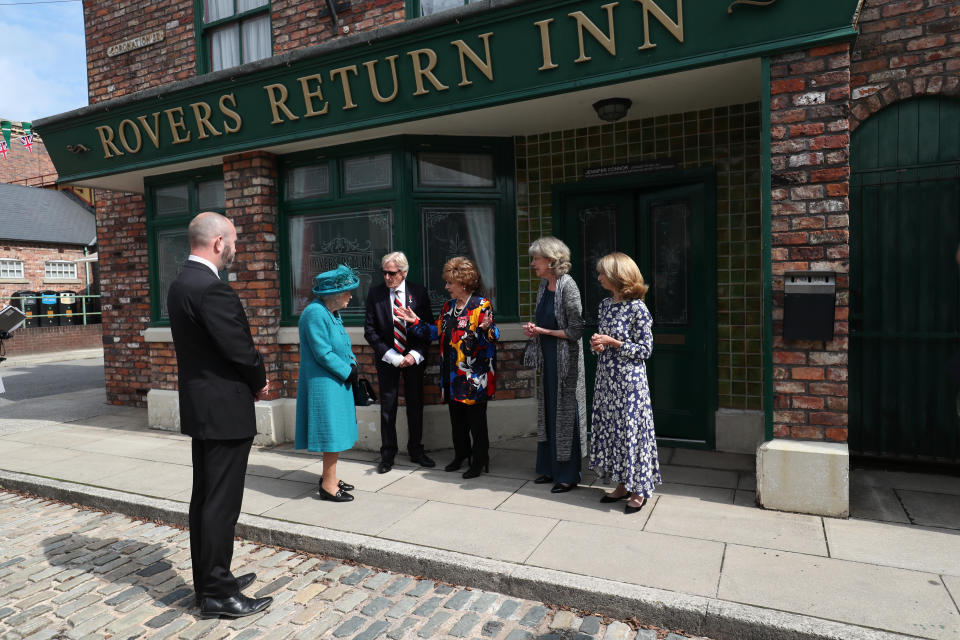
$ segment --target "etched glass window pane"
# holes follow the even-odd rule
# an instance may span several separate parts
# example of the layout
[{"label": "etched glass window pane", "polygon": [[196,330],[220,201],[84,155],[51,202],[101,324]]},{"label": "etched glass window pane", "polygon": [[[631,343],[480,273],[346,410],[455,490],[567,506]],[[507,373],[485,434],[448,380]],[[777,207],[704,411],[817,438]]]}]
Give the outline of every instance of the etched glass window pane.
[{"label": "etched glass window pane", "polygon": [[155,191],[155,211],[157,216],[175,215],[188,213],[189,207],[188,184],[179,184],[159,187]]},{"label": "etched glass window pane", "polygon": [[652,288],[653,298],[652,308],[655,325],[686,325],[688,321],[688,293],[689,239],[688,228],[690,212],[689,200],[653,203],[650,210],[653,268]]},{"label": "etched glass window pane", "polygon": [[216,210],[222,211],[225,207],[225,199],[224,184],[221,179],[217,179],[198,183],[198,203],[199,211]]},{"label": "etched glass window pane", "polygon": [[496,279],[494,241],[495,237],[495,217],[494,206],[423,206],[421,210],[423,234],[423,251],[425,258],[425,282],[433,305],[437,307],[451,298],[444,288],[442,269],[448,259],[459,256],[470,258],[476,265],[481,275],[482,289],[480,293],[496,306]]},{"label": "etched glass window pane", "polygon": [[363,314],[366,297],[370,287],[382,281],[380,270],[380,258],[392,250],[392,209],[386,208],[319,216],[298,216],[290,220],[290,254],[293,313],[300,314],[305,306],[313,300],[312,288],[316,274],[336,268],[341,263],[354,269],[360,277],[360,284],[348,306],[342,313],[358,317]]},{"label": "etched glass window pane", "polygon": [[231,23],[223,27],[210,31],[210,52],[211,70],[215,71],[240,65],[240,52],[239,25]]},{"label": "etched glass window pane", "polygon": [[319,165],[313,165],[293,168],[287,173],[286,186],[286,199],[296,199],[328,196],[330,191],[329,176],[329,166],[326,162]]},{"label": "etched glass window pane", "polygon": [[421,15],[428,15],[457,7],[461,7],[468,3],[467,0],[420,0],[421,10]]},{"label": "etched glass window pane", "polygon": [[344,160],[344,188],[346,193],[355,193],[392,188],[392,154],[381,154],[379,155],[355,157]]},{"label": "etched glass window pane", "polygon": [[204,21],[208,23],[228,17],[234,14],[233,0],[204,0]]},{"label": "etched glass window pane", "polygon": [[495,186],[493,155],[487,154],[472,154],[423,152],[418,154],[418,173],[420,186],[429,187],[465,187],[470,188],[491,187]]},{"label": "etched glass window pane", "polygon": [[157,260],[159,267],[159,286],[160,318],[168,318],[166,302],[168,292],[170,286],[177,276],[183,264],[190,254],[187,229],[172,229],[159,231],[157,235]]},{"label": "etched glass window pane", "polygon": [[271,57],[271,39],[270,29],[271,25],[269,13],[254,18],[246,20],[241,24],[243,49],[243,63],[246,63]]},{"label": "etched glass window pane", "polygon": [[589,207],[579,210],[579,216],[581,247],[581,254],[583,258],[583,271],[581,275],[584,294],[583,317],[585,323],[595,325],[598,321],[598,311],[600,302],[611,294],[601,287],[597,279],[596,265],[601,257],[616,250],[617,228],[617,209],[614,204],[598,207]]}]

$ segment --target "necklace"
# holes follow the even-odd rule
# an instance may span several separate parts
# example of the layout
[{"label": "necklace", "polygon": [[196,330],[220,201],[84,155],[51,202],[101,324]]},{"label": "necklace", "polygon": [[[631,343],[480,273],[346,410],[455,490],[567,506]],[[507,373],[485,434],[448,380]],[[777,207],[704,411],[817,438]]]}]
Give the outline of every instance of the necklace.
[{"label": "necklace", "polygon": [[466,302],[461,306],[458,307],[455,303],[454,309],[452,310],[452,314],[455,318],[461,316],[464,311],[466,306]]}]

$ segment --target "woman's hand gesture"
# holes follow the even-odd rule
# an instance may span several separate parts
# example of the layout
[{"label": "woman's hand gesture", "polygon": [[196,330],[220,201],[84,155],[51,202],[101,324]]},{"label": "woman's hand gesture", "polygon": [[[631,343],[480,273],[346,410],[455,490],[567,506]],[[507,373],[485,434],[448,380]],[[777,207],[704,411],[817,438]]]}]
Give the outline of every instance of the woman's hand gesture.
[{"label": "woman's hand gesture", "polygon": [[529,338],[534,338],[538,334],[537,327],[534,323],[529,322],[522,325],[522,330],[525,336]]},{"label": "woman's hand gesture", "polygon": [[487,330],[493,322],[493,315],[492,311],[488,311],[484,316],[482,320],[479,325],[480,329]]},{"label": "woman's hand gesture", "polygon": [[601,352],[610,347],[616,348],[620,346],[621,342],[608,335],[596,333],[590,337],[590,349],[596,352]]},{"label": "woman's hand gesture", "polygon": [[408,307],[402,307],[398,308],[395,308],[395,313],[397,317],[408,324],[416,324],[419,322],[419,318],[413,310]]}]

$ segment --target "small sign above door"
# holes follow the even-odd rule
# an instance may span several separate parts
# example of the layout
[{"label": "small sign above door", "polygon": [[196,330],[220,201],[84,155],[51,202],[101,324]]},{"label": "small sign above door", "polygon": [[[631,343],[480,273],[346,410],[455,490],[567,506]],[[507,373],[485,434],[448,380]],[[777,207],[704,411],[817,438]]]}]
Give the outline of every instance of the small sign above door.
[{"label": "small sign above door", "polygon": [[676,169],[677,165],[676,161],[672,159],[659,159],[642,162],[584,169],[583,179],[627,175]]}]

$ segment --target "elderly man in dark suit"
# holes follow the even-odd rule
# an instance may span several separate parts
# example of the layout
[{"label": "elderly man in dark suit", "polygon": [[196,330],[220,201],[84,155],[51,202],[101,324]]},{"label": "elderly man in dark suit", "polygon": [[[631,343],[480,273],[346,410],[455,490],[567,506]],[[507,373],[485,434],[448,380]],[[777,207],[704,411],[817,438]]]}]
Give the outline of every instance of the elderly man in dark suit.
[{"label": "elderly man in dark suit", "polygon": [[231,266],[234,257],[237,232],[230,220],[215,212],[204,212],[192,219],[187,231],[192,252],[169,290],[167,303],[178,366],[181,431],[192,438],[193,486],[189,512],[191,557],[196,597],[202,616],[237,618],[261,612],[271,604],[273,598],[249,598],[240,592],[257,577],[252,573],[235,577],[231,571],[234,531],[241,507],[248,456],[256,431],[254,402],[264,397],[268,388],[264,364],[254,344],[244,308],[234,290],[220,279],[217,272]]},{"label": "elderly man in dark suit", "polygon": [[407,448],[411,461],[426,467],[435,467],[435,462],[424,453],[422,442],[423,408],[423,382],[425,367],[425,357],[429,343],[406,333],[406,323],[396,316],[394,308],[412,308],[419,318],[432,324],[433,318],[427,290],[421,285],[406,280],[409,264],[403,252],[393,252],[384,256],[381,261],[384,284],[371,288],[366,299],[365,326],[364,336],[375,351],[381,401],[381,458],[377,468],[378,473],[387,473],[392,468],[398,448],[396,421],[400,377],[403,377],[409,433]]}]

